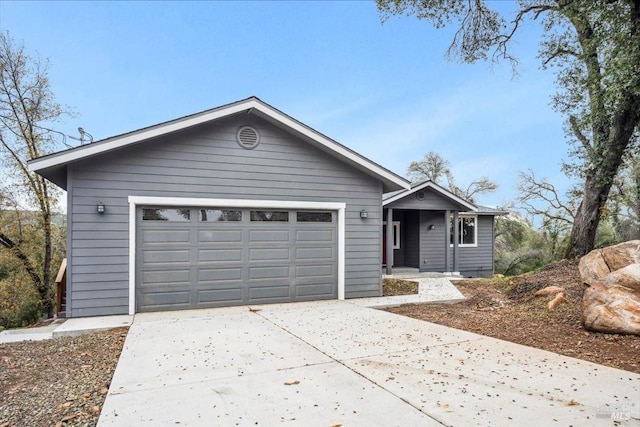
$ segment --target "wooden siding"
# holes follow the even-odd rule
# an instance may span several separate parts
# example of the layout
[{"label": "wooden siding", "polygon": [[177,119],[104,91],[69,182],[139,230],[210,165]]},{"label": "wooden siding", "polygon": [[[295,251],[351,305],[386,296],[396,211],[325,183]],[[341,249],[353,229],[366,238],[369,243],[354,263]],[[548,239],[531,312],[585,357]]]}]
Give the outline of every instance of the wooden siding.
[{"label": "wooden siding", "polygon": [[421,241],[419,229],[420,221],[419,212],[415,211],[405,211],[405,223],[403,229],[403,241],[405,257],[405,266],[410,267],[419,268],[420,264],[420,241]]},{"label": "wooden siding", "polygon": [[466,277],[489,277],[493,275],[494,269],[494,253],[493,249],[494,233],[494,216],[478,216],[477,247],[459,247],[459,255],[458,268],[461,274]]},{"label": "wooden siding", "polygon": [[[493,250],[494,222],[494,216],[478,216],[478,243],[476,247],[458,247],[458,270],[463,276],[480,277],[488,277],[493,274],[494,254]],[[449,226],[445,221],[443,211],[420,211],[420,218],[420,270],[441,272],[445,270],[445,226]],[[453,269],[453,248],[450,246],[452,267]],[[436,227],[432,230],[428,230],[431,223]]]},{"label": "wooden siding", "polygon": [[[92,159],[69,165],[68,202],[68,245],[70,257],[68,298],[71,317],[128,313],[128,226],[128,196],[215,198],[346,202],[346,228],[345,291],[348,298],[380,295],[381,209],[382,183],[353,168],[260,118],[245,114],[177,134],[166,136]],[[238,126],[252,125],[260,132],[261,144],[253,150],[245,150],[236,143],[235,136]],[[105,203],[105,214],[99,215],[96,211],[97,202]],[[365,221],[360,218],[361,209],[368,210],[369,216]]]},{"label": "wooden siding", "polygon": [[[445,222],[444,211],[420,211],[419,231],[420,239],[419,245],[420,251],[420,271],[442,272],[445,268],[445,226],[449,226]],[[429,230],[429,225],[434,225],[435,229]]]}]

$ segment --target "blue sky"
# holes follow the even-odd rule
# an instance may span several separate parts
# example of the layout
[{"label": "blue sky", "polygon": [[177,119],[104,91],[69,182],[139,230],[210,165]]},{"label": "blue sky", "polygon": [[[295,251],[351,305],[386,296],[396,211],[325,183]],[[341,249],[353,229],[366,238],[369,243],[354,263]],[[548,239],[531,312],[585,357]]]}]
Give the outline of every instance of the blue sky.
[{"label": "blue sky", "polygon": [[[409,162],[420,159],[427,151],[436,151],[450,161],[458,184],[466,184],[475,177],[486,176],[500,185],[497,193],[480,198],[482,204],[499,205],[515,198],[518,171],[531,169],[563,188],[569,184],[560,171],[560,162],[568,156],[561,116],[550,109],[550,98],[555,90],[553,73],[539,70],[538,49],[539,23],[526,24],[513,47],[521,62],[515,79],[508,64],[491,67],[487,62],[471,65],[447,61],[444,55],[456,26],[438,30],[412,17],[395,17],[383,24],[373,1],[308,2],[24,2],[0,0],[0,30],[8,32],[31,52],[50,59],[50,83],[59,103],[70,106],[77,114],[57,126],[58,130],[75,136],[80,125],[97,140],[252,96],[257,97],[404,177]],[[503,1],[492,3],[507,11],[516,7],[515,2]]]}]

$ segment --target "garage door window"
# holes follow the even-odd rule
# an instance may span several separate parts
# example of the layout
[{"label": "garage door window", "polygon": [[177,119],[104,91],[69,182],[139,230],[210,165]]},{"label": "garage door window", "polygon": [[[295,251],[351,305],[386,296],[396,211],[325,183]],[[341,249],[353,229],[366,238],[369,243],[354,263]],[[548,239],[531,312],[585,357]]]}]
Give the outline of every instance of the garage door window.
[{"label": "garage door window", "polygon": [[284,222],[289,222],[289,212],[285,211],[267,211],[265,210],[255,211],[251,210],[250,213],[250,221],[261,221]]},{"label": "garage door window", "polygon": [[332,222],[332,212],[297,212],[297,222]]},{"label": "garage door window", "polygon": [[231,221],[242,221],[242,211],[238,210],[232,210],[210,209],[199,209],[199,217],[201,222]]},{"label": "garage door window", "polygon": [[158,209],[146,208],[142,210],[142,219],[145,221],[172,221],[185,222],[190,221],[190,209]]}]

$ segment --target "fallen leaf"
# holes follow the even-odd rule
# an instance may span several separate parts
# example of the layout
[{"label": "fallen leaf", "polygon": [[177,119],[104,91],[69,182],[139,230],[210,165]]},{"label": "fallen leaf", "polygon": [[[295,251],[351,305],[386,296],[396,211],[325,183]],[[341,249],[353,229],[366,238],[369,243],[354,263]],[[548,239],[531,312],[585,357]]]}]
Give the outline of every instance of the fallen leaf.
[{"label": "fallen leaf", "polygon": [[289,382],[285,382],[284,385],[290,386],[291,385],[297,385],[301,382],[296,380],[296,381]]}]

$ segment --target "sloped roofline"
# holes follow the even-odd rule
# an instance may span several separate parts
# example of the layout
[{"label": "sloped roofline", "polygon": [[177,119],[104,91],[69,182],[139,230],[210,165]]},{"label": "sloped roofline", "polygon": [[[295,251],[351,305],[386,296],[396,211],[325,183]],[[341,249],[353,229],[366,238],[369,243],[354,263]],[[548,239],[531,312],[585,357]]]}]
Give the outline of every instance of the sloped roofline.
[{"label": "sloped roofline", "polygon": [[383,201],[383,206],[390,204],[412,194],[424,189],[428,188],[453,201],[469,209],[469,212],[477,212],[478,208],[474,205],[451,192],[436,184],[430,180],[424,182],[404,191],[402,191]]},{"label": "sloped roofline", "polygon": [[92,157],[154,138],[243,112],[250,112],[289,129],[309,139],[322,148],[363,169],[384,182],[386,188],[395,189],[407,189],[411,187],[408,181],[396,174],[291,117],[273,107],[256,97],[251,97],[230,104],[137,130],[45,156],[29,161],[28,167],[31,172],[39,172],[62,167],[70,163]]}]

